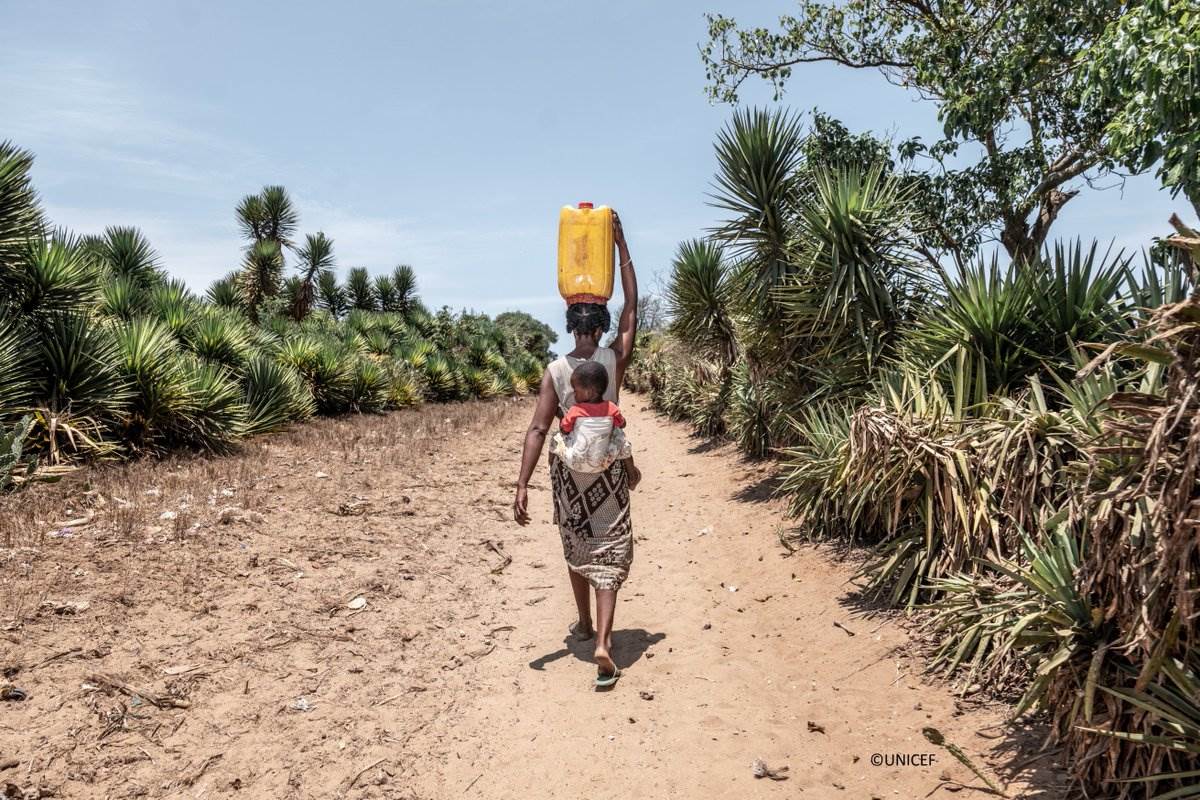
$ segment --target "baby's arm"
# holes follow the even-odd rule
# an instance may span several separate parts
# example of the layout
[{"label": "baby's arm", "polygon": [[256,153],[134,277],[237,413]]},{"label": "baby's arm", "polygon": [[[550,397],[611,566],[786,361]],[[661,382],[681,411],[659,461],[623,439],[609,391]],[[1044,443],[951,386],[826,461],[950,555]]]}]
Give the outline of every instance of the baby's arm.
[{"label": "baby's arm", "polygon": [[572,406],[560,422],[559,427],[564,434],[570,433],[573,428],[575,420],[582,415],[582,410],[577,406]]},{"label": "baby's arm", "polygon": [[619,428],[624,428],[626,425],[626,421],[618,407],[614,404],[610,403],[610,410],[615,426]]}]

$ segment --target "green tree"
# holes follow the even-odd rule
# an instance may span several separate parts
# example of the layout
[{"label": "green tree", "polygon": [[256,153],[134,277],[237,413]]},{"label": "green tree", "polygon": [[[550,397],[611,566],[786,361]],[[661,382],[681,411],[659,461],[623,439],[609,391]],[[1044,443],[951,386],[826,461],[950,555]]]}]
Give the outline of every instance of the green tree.
[{"label": "green tree", "polygon": [[1200,15],[1194,2],[1178,0],[1144,0],[1127,4],[1126,10],[1082,56],[1085,106],[1095,119],[1104,123],[1105,145],[1129,170],[1140,171],[1159,165],[1158,176],[1174,195],[1182,191],[1200,215]]},{"label": "green tree", "polygon": [[306,236],[305,244],[296,252],[299,262],[297,267],[301,284],[297,305],[292,312],[294,318],[303,319],[314,306],[319,283],[324,273],[332,274],[335,264],[333,249],[333,241],[322,232]]},{"label": "green tree", "polygon": [[[965,207],[970,217],[985,222],[984,233],[997,237],[1014,260],[1034,259],[1064,205],[1079,192],[1078,180],[1111,174],[1113,163],[1103,143],[1103,121],[1085,113],[1077,64],[1122,12],[1119,0],[980,0],[947,4],[908,0],[849,0],[843,4],[801,0],[798,14],[781,18],[779,29],[739,28],[733,18],[709,14],[709,40],[702,48],[712,99],[736,102],[739,86],[752,75],[771,81],[778,97],[796,65],[821,61],[880,72],[885,79],[936,103],[945,136],[929,146],[914,138],[902,146],[903,155],[932,159],[931,178],[947,204]],[[963,250],[952,231],[947,245]],[[976,148],[981,153],[977,161],[968,163]]]},{"label": "green tree", "polygon": [[513,336],[524,350],[534,355],[544,363],[548,362],[552,355],[550,346],[558,339],[554,329],[524,311],[510,311],[499,314],[495,319],[496,325]]}]

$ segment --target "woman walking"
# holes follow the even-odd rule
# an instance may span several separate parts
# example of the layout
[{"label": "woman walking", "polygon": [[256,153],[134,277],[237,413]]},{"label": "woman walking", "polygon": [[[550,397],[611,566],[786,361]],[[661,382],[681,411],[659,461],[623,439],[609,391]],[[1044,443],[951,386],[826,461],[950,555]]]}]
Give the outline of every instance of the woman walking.
[{"label": "woman walking", "polygon": [[[594,655],[598,668],[596,686],[604,687],[613,685],[621,673],[611,657],[611,637],[617,593],[626,578],[632,562],[633,540],[629,494],[640,479],[640,473],[619,459],[601,473],[573,471],[552,454],[550,461],[550,476],[554,507],[554,520],[558,525],[579,617],[571,632],[582,640],[596,636]],[[578,366],[589,361],[601,364],[608,374],[608,384],[602,399],[616,403],[623,376],[634,349],[637,320],[637,280],[619,217],[613,212],[614,241],[617,247],[624,303],[615,340],[610,347],[600,347],[600,340],[612,322],[606,305],[578,302],[567,307],[567,329],[574,337],[575,349],[551,363],[543,375],[533,418],[525,438],[514,506],[514,519],[522,526],[530,521],[527,505],[527,484],[540,457],[552,420],[563,417],[575,401],[570,376]],[[596,600],[594,629],[590,593],[594,589]]]}]

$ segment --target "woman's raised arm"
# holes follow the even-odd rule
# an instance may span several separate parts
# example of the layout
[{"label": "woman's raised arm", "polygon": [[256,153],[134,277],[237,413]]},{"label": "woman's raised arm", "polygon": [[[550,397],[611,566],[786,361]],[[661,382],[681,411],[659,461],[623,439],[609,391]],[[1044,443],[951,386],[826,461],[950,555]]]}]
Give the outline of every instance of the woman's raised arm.
[{"label": "woman's raised arm", "polygon": [[617,335],[611,347],[616,355],[616,379],[619,385],[634,350],[638,323],[637,317],[638,295],[637,278],[618,214],[614,210],[613,215],[614,240],[617,248],[624,304],[618,324]]},{"label": "woman's raised arm", "polygon": [[543,375],[532,420],[525,437],[514,503],[514,520],[521,525],[527,525],[530,520],[527,504],[527,486],[543,449],[545,440],[558,405],[558,400],[549,369],[546,369]]}]

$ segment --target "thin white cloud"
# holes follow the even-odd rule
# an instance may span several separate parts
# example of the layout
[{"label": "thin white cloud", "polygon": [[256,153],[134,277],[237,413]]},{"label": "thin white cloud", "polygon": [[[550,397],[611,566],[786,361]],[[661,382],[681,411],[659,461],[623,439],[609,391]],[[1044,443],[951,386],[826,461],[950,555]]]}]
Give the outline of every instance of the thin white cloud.
[{"label": "thin white cloud", "polygon": [[237,174],[246,164],[258,160],[255,153],[202,127],[180,120],[171,98],[157,97],[132,80],[124,80],[102,66],[72,54],[10,50],[0,55],[0,96],[5,96],[6,116],[4,136],[36,151],[50,149],[89,162],[106,162],[145,180],[168,185],[188,183],[187,192],[196,192]]}]

